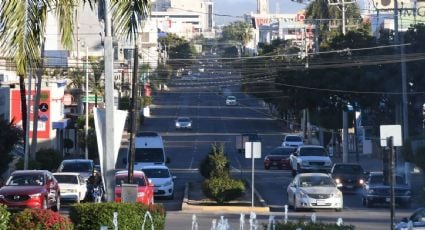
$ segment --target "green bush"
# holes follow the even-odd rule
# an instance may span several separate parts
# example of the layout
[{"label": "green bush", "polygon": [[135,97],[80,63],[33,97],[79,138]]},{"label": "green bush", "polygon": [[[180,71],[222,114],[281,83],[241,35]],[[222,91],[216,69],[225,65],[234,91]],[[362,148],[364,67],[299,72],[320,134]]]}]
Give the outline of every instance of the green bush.
[{"label": "green bush", "polygon": [[221,177],[214,177],[207,179],[203,182],[203,191],[205,195],[209,198],[214,200],[218,203],[221,204],[228,201],[234,200],[240,197],[244,194],[245,190],[245,184],[240,180],[233,179],[229,176],[223,176]]},{"label": "green bush", "polygon": [[[278,230],[294,230],[298,229],[307,230],[353,230],[356,228],[352,225],[344,225],[338,226],[337,224],[329,223],[315,222],[317,223],[299,221],[297,222],[288,222],[285,224],[284,222],[280,222],[276,223],[275,229]],[[264,225],[264,226],[266,230],[267,225]]]},{"label": "green bush", "polygon": [[0,230],[4,230],[8,229],[10,218],[10,214],[7,210],[5,205],[1,204],[0,205]]},{"label": "green bush", "polygon": [[45,170],[53,171],[57,169],[62,160],[62,156],[60,152],[54,149],[40,149],[36,154],[36,158],[37,162],[39,162],[42,169],[47,169]]},{"label": "green bush", "polygon": [[[98,229],[102,226],[108,226],[108,229],[113,228],[113,213],[118,212],[118,229],[125,230],[141,229],[145,219],[145,215],[148,210],[152,217],[153,223],[155,229],[165,229],[165,209],[160,205],[147,206],[142,204],[130,203],[119,203],[109,202],[107,203],[87,203],[73,204],[70,208],[69,216],[77,230]],[[145,229],[152,229],[150,219],[146,216]]]},{"label": "green bush", "polygon": [[226,174],[226,175],[230,173],[230,165],[228,160],[225,154],[224,153],[224,146],[222,145],[218,148],[217,144],[213,144],[211,152],[209,152],[205,158],[201,161],[199,169],[200,174],[205,178],[210,178],[214,173],[217,174]]},{"label": "green bush", "polygon": [[13,214],[8,229],[13,230],[20,230],[24,229],[29,230],[70,230],[74,229],[73,223],[67,218],[62,216],[58,213],[51,210],[26,209],[24,211]]}]

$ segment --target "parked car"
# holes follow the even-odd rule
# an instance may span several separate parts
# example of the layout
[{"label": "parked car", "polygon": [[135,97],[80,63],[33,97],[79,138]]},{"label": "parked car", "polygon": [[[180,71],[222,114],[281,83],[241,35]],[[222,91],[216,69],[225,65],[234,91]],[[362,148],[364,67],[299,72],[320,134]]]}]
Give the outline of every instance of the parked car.
[{"label": "parked car", "polygon": [[176,177],[171,175],[171,174],[168,167],[163,165],[154,165],[150,166],[146,166],[142,168],[142,170],[150,181],[154,184],[154,195],[157,197],[164,197],[169,199],[173,199],[174,195],[174,180]]},{"label": "parked car", "polygon": [[360,164],[350,163],[335,163],[331,170],[331,175],[333,179],[334,179],[336,183],[339,183],[343,186],[339,189],[342,189],[344,191],[352,191],[362,187],[364,183],[365,174],[363,169],[361,165]]},{"label": "parked car", "polygon": [[420,207],[422,208],[417,209],[408,217],[404,218],[396,225],[395,229],[398,230],[417,230],[421,229],[421,230],[425,229],[425,207]]},{"label": "parked car", "polygon": [[294,176],[299,173],[308,172],[324,172],[329,173],[332,166],[332,162],[329,156],[324,147],[317,145],[300,145],[297,149],[290,157],[292,174]]},{"label": "parked car", "polygon": [[237,105],[237,100],[235,96],[227,96],[226,99],[226,105]]},{"label": "parked car", "polygon": [[188,117],[178,117],[175,121],[175,128],[178,129],[192,129],[192,120]]},{"label": "parked car", "polygon": [[267,155],[264,158],[264,167],[265,169],[269,169],[272,167],[276,167],[279,169],[290,169],[290,157],[291,153],[295,152],[297,148],[289,147],[276,147]]},{"label": "parked car", "polygon": [[[368,178],[363,186],[362,202],[365,207],[371,207],[375,204],[390,204],[391,200],[390,191],[390,185],[384,183],[384,177],[383,172],[370,172]],[[396,175],[396,181],[394,189],[395,191],[395,202],[399,205],[405,207],[409,207],[411,203],[411,191],[404,179],[401,175]]]},{"label": "parked car", "polygon": [[26,208],[45,209],[51,209],[55,211],[60,211],[60,189],[57,181],[52,174],[52,173],[46,170],[16,170],[10,175],[5,184],[0,190],[0,203],[6,205],[9,210],[22,210]]},{"label": "parked car", "polygon": [[334,209],[337,211],[341,211],[343,207],[343,196],[342,192],[338,188],[338,186],[330,176],[329,174],[321,173],[303,173],[297,175],[287,187],[288,204],[296,211],[300,209]]},{"label": "parked car", "polygon": [[[138,185],[137,186],[137,201],[138,203],[142,203],[147,205],[151,205],[154,204],[154,191],[153,187],[154,187],[153,183],[151,183],[145,175],[143,171],[139,171],[135,170],[133,174],[133,183]],[[121,202],[122,200],[122,184],[125,184],[128,178],[128,172],[129,171],[125,170],[124,171],[120,171],[116,172],[115,179],[116,179],[115,196],[115,202]]]},{"label": "parked car", "polygon": [[71,172],[80,173],[81,176],[87,181],[88,179],[92,174],[94,170],[94,164],[93,160],[89,159],[66,159],[68,160],[63,160],[58,168],[57,172]]},{"label": "parked car", "polygon": [[296,147],[300,146],[304,144],[303,139],[300,135],[286,135],[284,138],[282,143],[282,147]]},{"label": "parked car", "polygon": [[53,173],[54,178],[55,177],[59,184],[61,193],[60,194],[60,199],[62,200],[71,201],[79,203],[84,200],[87,190],[87,186],[86,182],[82,176],[78,173],[71,173],[64,172],[60,173]]}]

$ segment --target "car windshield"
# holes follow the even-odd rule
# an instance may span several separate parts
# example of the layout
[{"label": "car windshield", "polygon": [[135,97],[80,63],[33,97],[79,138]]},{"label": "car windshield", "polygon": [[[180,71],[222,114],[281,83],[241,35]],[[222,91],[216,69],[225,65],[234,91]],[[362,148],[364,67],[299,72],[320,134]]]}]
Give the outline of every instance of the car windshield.
[{"label": "car windshield", "polygon": [[93,171],[93,167],[91,163],[89,162],[64,162],[61,171],[64,172],[91,172]]},{"label": "car windshield", "polygon": [[143,169],[143,171],[148,178],[169,178],[170,176],[170,174],[168,170],[166,169],[158,169],[151,168],[147,169]]},{"label": "car windshield", "polygon": [[[373,184],[384,184],[384,176],[382,175],[372,175],[370,179],[370,183]],[[404,181],[403,177],[399,176],[396,176],[396,184],[401,185],[405,185],[405,181]]]},{"label": "car windshield", "polygon": [[188,122],[191,120],[188,118],[178,118],[178,122]]},{"label": "car windshield", "polygon": [[285,141],[290,142],[302,142],[302,141],[301,137],[297,136],[286,136]]},{"label": "car windshield", "polygon": [[6,183],[6,185],[11,186],[40,186],[44,185],[45,181],[44,180],[44,176],[40,174],[29,174],[27,175],[12,175]]},{"label": "car windshield", "polygon": [[135,161],[138,162],[165,162],[163,150],[162,148],[136,148],[135,155]]},{"label": "car windshield", "polygon": [[234,100],[237,99],[233,96],[228,96],[227,99],[230,100]]},{"label": "car windshield", "polygon": [[334,187],[335,185],[333,181],[330,177],[324,176],[303,176],[299,178],[299,183],[300,187],[308,187],[319,186]]},{"label": "car windshield", "polygon": [[327,156],[327,154],[324,148],[302,148],[301,147],[299,156]]},{"label": "car windshield", "polygon": [[[127,183],[127,175],[118,175],[120,176],[116,176],[116,186],[121,186],[123,184]],[[146,186],[146,185],[145,181],[143,177],[133,177],[133,184],[137,184],[139,186]]]},{"label": "car windshield", "polygon": [[295,148],[275,148],[277,149],[273,149],[270,154],[273,155],[284,155],[284,156],[288,155],[288,156],[295,151]]},{"label": "car windshield", "polygon": [[73,175],[54,175],[54,176],[59,183],[76,184],[78,184],[78,181],[77,176]]},{"label": "car windshield", "polygon": [[336,164],[333,169],[333,173],[337,173],[352,174],[363,174],[364,172],[361,166],[359,165],[352,165]]}]

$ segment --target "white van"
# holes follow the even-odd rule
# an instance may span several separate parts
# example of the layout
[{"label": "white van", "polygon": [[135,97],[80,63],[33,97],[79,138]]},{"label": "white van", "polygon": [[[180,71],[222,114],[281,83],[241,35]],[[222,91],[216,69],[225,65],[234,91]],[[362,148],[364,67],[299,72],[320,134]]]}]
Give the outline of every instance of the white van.
[{"label": "white van", "polygon": [[165,155],[163,139],[158,133],[152,132],[141,132],[136,135],[134,140],[135,148],[135,155],[134,170],[141,170],[143,166],[154,165],[165,165],[167,159]]}]

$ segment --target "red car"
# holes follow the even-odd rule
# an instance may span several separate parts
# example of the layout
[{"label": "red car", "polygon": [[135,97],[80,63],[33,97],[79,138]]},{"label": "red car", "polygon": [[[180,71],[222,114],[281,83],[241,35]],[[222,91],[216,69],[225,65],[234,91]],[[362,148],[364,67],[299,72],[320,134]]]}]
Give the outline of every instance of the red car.
[{"label": "red car", "polygon": [[4,185],[0,190],[0,203],[6,205],[9,210],[21,210],[26,208],[45,209],[51,209],[58,212],[60,208],[60,189],[57,180],[53,177],[52,173],[46,170],[17,170],[12,173]]},{"label": "red car", "polygon": [[296,151],[296,148],[292,147],[276,147],[269,154],[264,157],[264,167],[265,169],[269,169],[272,167],[276,167],[279,169],[290,169],[290,162],[289,157],[290,159],[290,154]]},{"label": "red car", "polygon": [[[133,178],[133,183],[137,183],[138,187],[137,188],[137,201],[138,203],[142,203],[147,205],[151,205],[154,204],[154,187],[153,183],[151,183],[142,171],[134,171]],[[115,178],[116,178],[115,197],[115,202],[121,202],[121,197],[122,189],[121,185],[127,181],[128,175],[128,171],[119,171],[118,173],[117,171]]]}]

